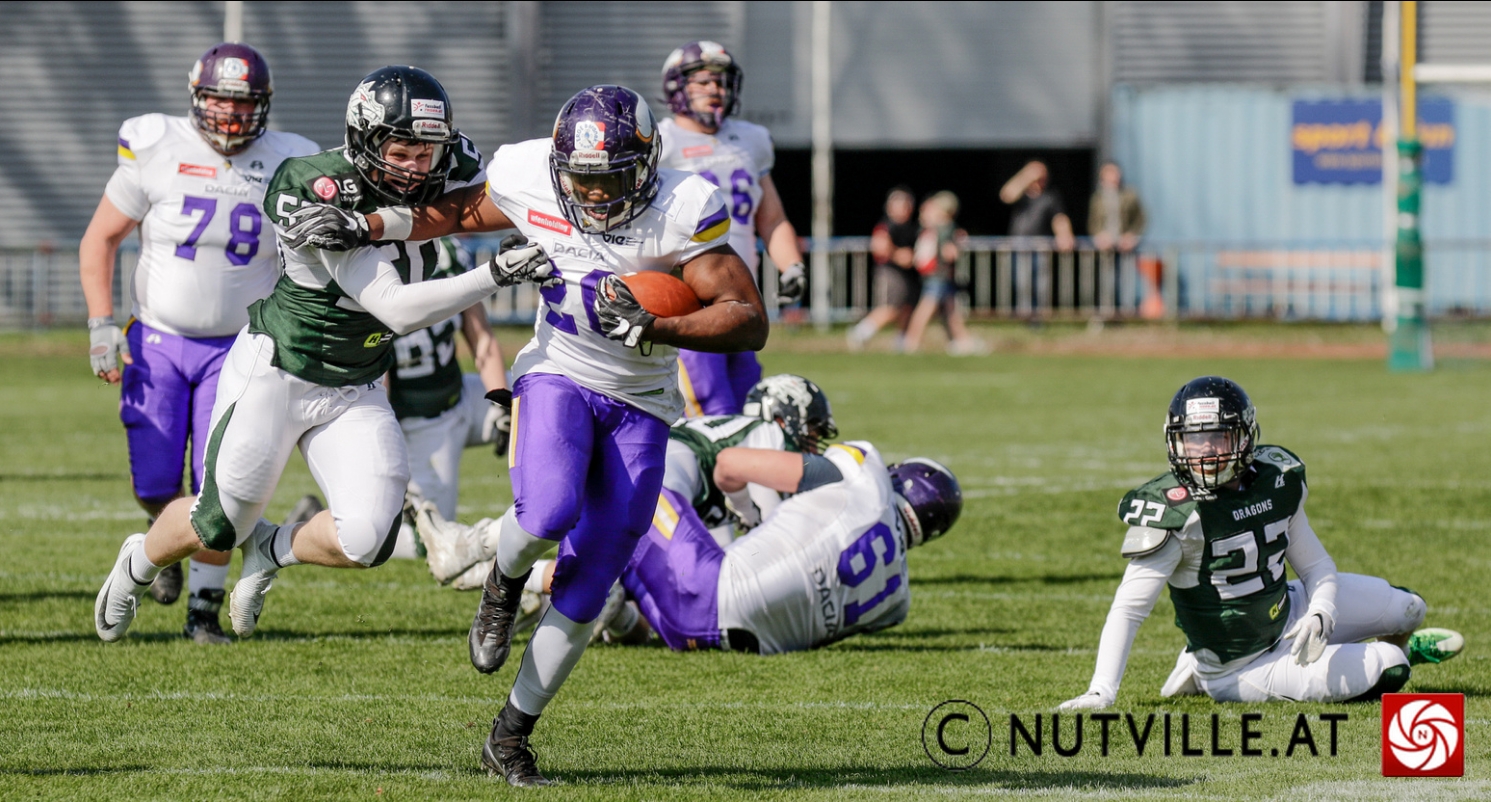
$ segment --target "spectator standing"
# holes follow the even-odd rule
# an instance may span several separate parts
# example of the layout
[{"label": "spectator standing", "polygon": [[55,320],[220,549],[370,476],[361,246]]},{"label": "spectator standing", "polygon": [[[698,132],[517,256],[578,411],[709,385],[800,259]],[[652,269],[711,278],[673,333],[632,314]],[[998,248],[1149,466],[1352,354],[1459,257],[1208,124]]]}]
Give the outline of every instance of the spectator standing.
[{"label": "spectator standing", "polygon": [[1132,252],[1136,247],[1147,223],[1143,206],[1136,191],[1122,183],[1122,170],[1116,162],[1108,161],[1103,164],[1099,173],[1099,185],[1092,196],[1089,208],[1088,232],[1098,250],[1116,250],[1122,253]]},{"label": "spectator standing", "polygon": [[1067,214],[1058,191],[1049,186],[1049,170],[1043,162],[1031,161],[1004,184],[999,193],[1001,201],[1014,206],[1009,232],[1011,236],[1040,237],[1054,237],[1056,250],[1066,251],[1075,247],[1075,241],[1071,220]]},{"label": "spectator standing", "polygon": [[919,219],[922,230],[916,242],[913,255],[917,270],[922,275],[922,289],[919,301],[911,317],[905,337],[905,352],[917,352],[922,337],[934,314],[941,310],[948,335],[948,353],[956,356],[977,354],[985,351],[985,344],[969,334],[957,303],[954,270],[960,251],[959,242],[967,236],[954,225],[960,202],[952,192],[941,191],[926,199],[921,206]]},{"label": "spectator standing", "polygon": [[908,188],[901,186],[890,191],[885,201],[885,214],[872,232],[870,248],[874,264],[876,307],[848,333],[848,342],[851,350],[859,350],[886,324],[895,321],[899,332],[897,350],[904,348],[904,337],[914,307],[920,296],[922,287],[921,276],[914,263],[914,250],[922,226],[914,219],[915,197]]}]

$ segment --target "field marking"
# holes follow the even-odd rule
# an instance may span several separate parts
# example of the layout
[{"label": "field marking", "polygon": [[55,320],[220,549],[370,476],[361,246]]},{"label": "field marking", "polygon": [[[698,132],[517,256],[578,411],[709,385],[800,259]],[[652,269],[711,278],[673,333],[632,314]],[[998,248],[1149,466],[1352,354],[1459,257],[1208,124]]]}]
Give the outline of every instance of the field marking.
[{"label": "field marking", "polygon": [[1381,778],[1369,781],[1324,782],[1292,787],[1270,799],[1285,802],[1330,802],[1336,800],[1347,802],[1396,802],[1400,800],[1426,800],[1433,802],[1440,800],[1461,800],[1469,798],[1484,798],[1491,793],[1491,781],[1477,780]]},{"label": "field marking", "polygon": [[[968,786],[915,785],[883,786],[856,784],[843,784],[834,788],[847,791],[870,791],[905,796],[956,796],[1081,799],[1123,799],[1146,798],[1200,800],[1232,800],[1234,796],[1197,793],[1193,785],[1181,783],[1171,787],[1125,788],[1089,788],[1072,785],[1056,785],[1034,788],[1012,788],[1000,785]],[[810,788],[799,784],[798,788]]]}]

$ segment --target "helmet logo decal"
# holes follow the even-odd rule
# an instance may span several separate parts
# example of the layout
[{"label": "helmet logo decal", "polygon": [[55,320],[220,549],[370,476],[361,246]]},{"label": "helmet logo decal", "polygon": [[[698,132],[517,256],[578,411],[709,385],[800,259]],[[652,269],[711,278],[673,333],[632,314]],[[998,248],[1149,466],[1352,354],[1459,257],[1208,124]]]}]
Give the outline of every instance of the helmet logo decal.
[{"label": "helmet logo decal", "polygon": [[1198,413],[1218,413],[1220,410],[1220,399],[1216,398],[1195,398],[1186,400],[1186,412],[1187,416]]},{"label": "helmet logo decal", "polygon": [[337,195],[338,191],[335,181],[329,177],[323,175],[317,178],[312,185],[312,191],[319,197],[324,200],[331,200]]},{"label": "helmet logo decal", "polygon": [[446,113],[444,102],[440,100],[411,98],[411,116],[418,118],[423,117],[444,118]]},{"label": "helmet logo decal", "polygon": [[220,60],[218,71],[218,77],[222,79],[244,79],[249,73],[249,66],[246,60],[241,58],[225,58]]},{"label": "helmet logo decal", "polygon": [[416,119],[412,121],[412,127],[415,134],[420,137],[427,137],[443,141],[450,137],[450,126],[443,120]]},{"label": "helmet logo decal", "polygon": [[195,62],[189,74],[189,79],[190,85],[194,87],[199,84],[203,67],[203,63],[200,59]]},{"label": "helmet logo decal", "polygon": [[651,142],[654,132],[654,119],[649,106],[641,96],[634,95],[637,102],[636,113],[636,137],[645,143]]},{"label": "helmet logo decal", "polygon": [[605,123],[589,120],[578,121],[575,130],[575,149],[580,150],[605,150],[604,132],[605,128]]},{"label": "helmet logo decal", "polygon": [[346,115],[346,121],[347,125],[363,129],[369,128],[381,124],[385,117],[386,111],[383,105],[376,100],[373,94],[373,82],[364,82],[357,87],[350,99]]}]

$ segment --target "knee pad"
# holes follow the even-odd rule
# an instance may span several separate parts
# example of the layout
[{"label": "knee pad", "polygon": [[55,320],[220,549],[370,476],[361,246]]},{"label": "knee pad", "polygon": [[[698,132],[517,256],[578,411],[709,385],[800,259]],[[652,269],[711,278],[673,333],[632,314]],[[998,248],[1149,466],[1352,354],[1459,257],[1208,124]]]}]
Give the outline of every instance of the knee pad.
[{"label": "knee pad", "polygon": [[1425,600],[1415,592],[1408,589],[1394,586],[1395,590],[1399,591],[1398,597],[1394,599],[1392,611],[1397,617],[1396,621],[1402,627],[1393,631],[1400,633],[1408,633],[1418,628],[1423,622],[1426,615],[1427,607]]},{"label": "knee pad", "polygon": [[403,516],[396,516],[390,530],[369,567],[376,567],[380,566],[389,560],[395,550],[400,533],[403,527]]},{"label": "knee pad", "polygon": [[[229,551],[239,545],[239,534],[229,514],[216,491],[216,485],[204,489],[203,494],[199,495],[190,511],[191,525],[199,540],[206,549],[216,551]],[[229,506],[236,506],[230,501]]]},{"label": "knee pad", "polygon": [[1397,692],[1405,685],[1410,678],[1411,672],[1407,663],[1391,666],[1383,670],[1377,682],[1367,692],[1346,701],[1351,702],[1374,702],[1380,700],[1383,694]]},{"label": "knee pad", "polygon": [[397,531],[398,518],[396,516],[393,529],[376,526],[370,519],[358,517],[336,518],[337,537],[344,555],[353,562],[365,567],[371,567],[387,559],[392,547]]}]

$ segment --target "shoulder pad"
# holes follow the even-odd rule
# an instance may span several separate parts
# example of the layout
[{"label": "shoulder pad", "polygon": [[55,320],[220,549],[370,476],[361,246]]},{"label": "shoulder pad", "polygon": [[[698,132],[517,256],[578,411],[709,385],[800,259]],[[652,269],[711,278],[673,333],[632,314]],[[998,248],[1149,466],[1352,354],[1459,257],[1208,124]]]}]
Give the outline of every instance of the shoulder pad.
[{"label": "shoulder pad", "polygon": [[1126,494],[1120,502],[1117,512],[1120,519],[1132,527],[1177,530],[1183,528],[1191,513],[1195,510],[1196,502],[1190,491],[1179,483],[1172,474],[1167,473]]},{"label": "shoulder pad", "polygon": [[471,183],[482,173],[485,160],[476,145],[466,136],[461,134],[454,153],[454,163],[448,180],[459,183]]},{"label": "shoulder pad", "polygon": [[161,141],[167,129],[168,115],[157,113],[152,113],[128,119],[121,124],[118,136],[118,148],[129,151],[136,156]]},{"label": "shoulder pad", "polygon": [[360,180],[353,165],[342,156],[340,148],[302,157],[292,157],[282,162],[269,183],[264,202],[265,211],[275,223],[283,227],[289,214],[304,203],[333,204],[347,208],[355,208],[364,198]]},{"label": "shoulder pad", "polygon": [[1173,533],[1170,529],[1155,528],[1147,526],[1131,526],[1126,533],[1121,549],[1122,556],[1129,559],[1146,556],[1158,550],[1163,546]]},{"label": "shoulder pad", "polygon": [[1303,461],[1296,455],[1284,448],[1272,445],[1263,445],[1255,448],[1254,459],[1255,464],[1268,465],[1283,473],[1294,471],[1304,474],[1305,468]]}]

